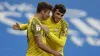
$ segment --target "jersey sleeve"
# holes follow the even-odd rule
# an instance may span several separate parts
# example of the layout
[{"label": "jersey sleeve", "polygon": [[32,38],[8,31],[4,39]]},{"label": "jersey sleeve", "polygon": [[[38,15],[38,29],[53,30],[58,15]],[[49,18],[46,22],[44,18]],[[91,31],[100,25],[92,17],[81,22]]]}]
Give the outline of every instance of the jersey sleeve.
[{"label": "jersey sleeve", "polygon": [[42,36],[41,31],[42,27],[41,29],[40,22],[38,20],[34,19],[33,21],[32,19],[31,26],[31,30],[34,36]]},{"label": "jersey sleeve", "polygon": [[26,30],[28,26],[28,22],[27,24],[20,24],[20,30]]},{"label": "jersey sleeve", "polygon": [[63,19],[61,20],[62,24],[61,22],[62,26],[62,30],[61,28],[63,35],[67,36],[68,34],[68,23]]},{"label": "jersey sleeve", "polygon": [[62,47],[65,45],[67,38],[66,36],[62,35],[59,36],[61,37],[58,37],[51,32],[48,34],[48,35],[50,39]]}]

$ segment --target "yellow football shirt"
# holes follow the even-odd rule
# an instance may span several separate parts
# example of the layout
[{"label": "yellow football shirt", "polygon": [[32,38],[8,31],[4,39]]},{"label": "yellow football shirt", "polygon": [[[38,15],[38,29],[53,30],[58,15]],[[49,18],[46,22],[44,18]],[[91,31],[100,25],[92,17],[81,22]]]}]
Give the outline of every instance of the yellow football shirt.
[{"label": "yellow football shirt", "polygon": [[37,47],[37,44],[35,43],[34,36],[42,36],[42,40],[44,44],[46,44],[46,40],[44,36],[42,35],[44,35],[43,31],[40,26],[41,23],[37,18],[33,17],[34,18],[30,20],[28,24],[27,30],[28,40],[28,47],[27,51],[26,56],[49,56],[48,53],[47,53],[41,49]]},{"label": "yellow football shirt", "polygon": [[67,31],[68,26],[67,21],[66,23],[63,19],[58,22],[59,23],[54,23],[52,22],[52,18],[50,16],[50,18],[43,22],[43,24],[49,27],[50,32],[47,37],[49,38],[46,38],[48,46],[54,50],[57,50],[55,51],[59,50],[62,55],[64,56],[63,52],[64,46],[66,42],[67,38],[68,30]]}]

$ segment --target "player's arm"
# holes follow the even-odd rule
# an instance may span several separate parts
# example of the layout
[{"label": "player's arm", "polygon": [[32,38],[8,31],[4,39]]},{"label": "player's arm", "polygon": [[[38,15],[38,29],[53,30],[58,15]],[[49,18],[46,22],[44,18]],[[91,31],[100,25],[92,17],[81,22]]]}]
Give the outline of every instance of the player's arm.
[{"label": "player's arm", "polygon": [[41,26],[47,34],[50,39],[62,47],[65,45],[67,37],[66,34],[67,36],[67,30],[65,28],[64,32],[65,31],[64,33],[61,32],[59,37],[58,38],[55,34],[54,36],[54,33],[50,32],[48,28],[49,27],[44,26],[46,25],[41,25]]},{"label": "player's arm", "polygon": [[61,54],[57,51],[55,51],[51,49],[42,42],[42,37],[40,36],[35,36],[35,40],[38,47],[44,51],[54,55],[57,56],[61,56]]},{"label": "player's arm", "polygon": [[29,24],[21,24],[17,23],[13,25],[13,29],[16,30],[26,30],[28,25]]},{"label": "player's arm", "polygon": [[31,25],[32,30],[31,28],[31,30],[35,36],[34,38],[36,43],[38,47],[46,52],[50,53],[56,56],[61,56],[61,54],[57,51],[55,51],[50,48],[42,42],[42,41],[41,28],[39,23],[35,21],[34,23],[34,20],[32,24]]},{"label": "player's arm", "polygon": [[64,46],[66,42],[67,36],[63,35],[60,35],[60,37],[58,37],[51,32],[48,34],[48,35],[50,39],[62,47]]},{"label": "player's arm", "polygon": [[62,28],[60,34],[60,36],[58,37],[52,33],[53,32],[48,33],[49,38],[53,41],[61,46],[64,46],[66,42],[68,33],[68,23],[64,20],[62,20]]},{"label": "player's arm", "polygon": [[20,30],[26,30],[28,25],[28,23],[26,24],[20,24]]}]

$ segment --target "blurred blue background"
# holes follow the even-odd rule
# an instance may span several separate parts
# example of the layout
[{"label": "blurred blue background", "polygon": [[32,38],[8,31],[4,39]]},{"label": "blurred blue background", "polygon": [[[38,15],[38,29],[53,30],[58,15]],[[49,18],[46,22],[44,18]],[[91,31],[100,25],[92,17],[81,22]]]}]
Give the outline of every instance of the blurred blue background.
[{"label": "blurred blue background", "polygon": [[100,3],[100,0],[0,0],[0,56],[25,56],[27,48],[27,40],[25,31],[16,31],[12,29],[12,25],[16,23],[16,22],[23,23],[27,23],[30,17],[35,14],[37,3],[41,1],[45,1],[52,4],[54,6],[56,4],[64,4],[67,10],[67,12],[64,17],[65,19],[69,24],[69,32],[68,39],[66,43],[64,51],[65,55],[66,56],[100,56],[100,5],[99,7]]}]

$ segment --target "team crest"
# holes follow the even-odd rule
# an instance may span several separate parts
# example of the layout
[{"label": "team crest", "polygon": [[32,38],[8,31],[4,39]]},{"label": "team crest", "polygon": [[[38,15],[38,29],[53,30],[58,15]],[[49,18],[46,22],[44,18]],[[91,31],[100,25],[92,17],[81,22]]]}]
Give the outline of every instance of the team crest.
[{"label": "team crest", "polygon": [[36,30],[39,31],[41,30],[41,27],[38,25],[36,25]]}]

